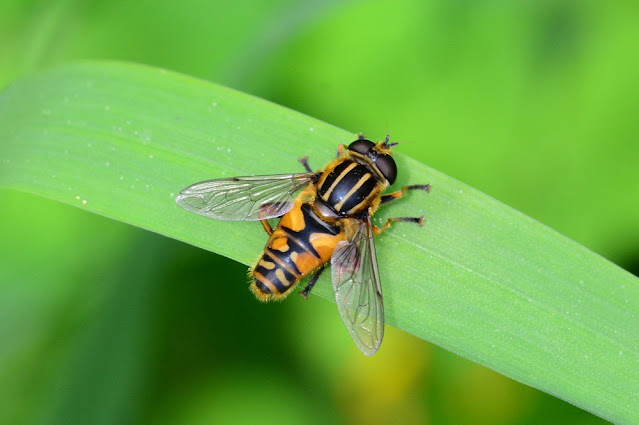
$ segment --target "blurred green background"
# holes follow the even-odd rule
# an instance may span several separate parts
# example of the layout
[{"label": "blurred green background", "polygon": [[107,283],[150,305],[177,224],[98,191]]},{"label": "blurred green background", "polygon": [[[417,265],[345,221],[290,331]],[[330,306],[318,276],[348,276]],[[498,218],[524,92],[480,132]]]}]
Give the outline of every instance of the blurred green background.
[{"label": "blurred green background", "polygon": [[[532,2],[436,0],[362,1],[212,1],[4,0],[0,5],[0,88],[24,74],[66,61],[88,58],[127,60],[168,68],[236,88],[290,107],[346,129],[380,140],[388,129],[394,140],[407,141],[398,149],[513,206],[637,274],[639,270],[639,24],[639,2],[540,1]],[[263,423],[598,424],[604,421],[566,403],[518,383],[388,326],[383,348],[372,358],[365,358],[351,342],[333,304],[312,296],[308,302],[294,295],[281,304],[261,305],[247,292],[246,267],[216,255],[58,203],[5,189],[0,199],[0,423],[102,424],[111,423]],[[381,258],[382,267],[393,266]]]}]

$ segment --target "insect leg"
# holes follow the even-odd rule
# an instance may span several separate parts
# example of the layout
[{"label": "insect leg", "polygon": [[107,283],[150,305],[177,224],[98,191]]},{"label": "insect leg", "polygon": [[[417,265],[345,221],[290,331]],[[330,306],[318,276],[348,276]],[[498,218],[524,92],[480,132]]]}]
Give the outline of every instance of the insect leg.
[{"label": "insect leg", "polygon": [[308,156],[304,156],[304,157],[298,159],[298,160],[304,167],[307,172],[312,173],[313,173],[313,171],[310,167],[308,163]]},{"label": "insect leg", "polygon": [[270,224],[267,220],[260,220],[261,224],[263,225],[264,229],[269,236],[271,236],[273,232],[272,226]]},{"label": "insect leg", "polygon": [[429,183],[424,185],[414,185],[404,186],[401,190],[385,195],[381,196],[381,204],[385,204],[398,199],[402,197],[407,191],[411,190],[415,190],[417,189],[426,191],[427,193],[430,192],[430,187]]},{"label": "insect leg", "polygon": [[311,280],[307,285],[300,293],[300,295],[307,299],[310,292],[314,286],[318,279],[321,274],[325,268],[327,264],[324,264],[316,271]]},{"label": "insect leg", "polygon": [[392,222],[399,222],[397,221],[406,222],[410,222],[418,224],[423,227],[423,223],[424,217],[422,216],[420,217],[401,217],[389,218],[386,222],[382,227],[378,227],[373,224],[373,234],[378,235],[382,233],[390,227]]}]

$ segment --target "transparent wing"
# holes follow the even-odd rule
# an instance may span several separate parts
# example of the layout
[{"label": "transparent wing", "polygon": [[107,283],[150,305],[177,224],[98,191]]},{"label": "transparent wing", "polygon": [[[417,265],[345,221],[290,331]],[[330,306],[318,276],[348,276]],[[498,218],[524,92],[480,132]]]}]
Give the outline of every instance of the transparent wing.
[{"label": "transparent wing", "polygon": [[377,265],[377,261],[371,221],[368,217],[362,224],[352,241],[343,241],[338,244],[331,258],[332,281],[339,312],[353,340],[360,350],[368,356],[375,354],[382,341],[384,329],[384,313],[382,292]]},{"label": "transparent wing", "polygon": [[221,220],[257,220],[273,218],[283,215],[293,207],[293,193],[313,180],[315,173],[301,173],[297,174],[288,174],[264,176],[253,176],[225,178],[206,181],[194,184],[182,190],[176,198],[176,202],[185,209],[200,215]]}]

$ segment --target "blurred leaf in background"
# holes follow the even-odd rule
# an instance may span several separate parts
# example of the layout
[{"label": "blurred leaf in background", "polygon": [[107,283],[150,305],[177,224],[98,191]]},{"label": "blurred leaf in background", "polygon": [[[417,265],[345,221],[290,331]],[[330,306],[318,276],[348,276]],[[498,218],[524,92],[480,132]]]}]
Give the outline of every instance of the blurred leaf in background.
[{"label": "blurred leaf in background", "polygon": [[[136,2],[7,0],[0,4],[0,87],[23,74],[78,58],[103,58],[128,60],[172,69],[258,95],[355,132],[361,131],[378,140],[388,131],[403,142],[401,151],[477,188],[518,209],[636,273],[639,266],[639,143],[638,4],[630,2],[549,2],[379,1],[355,2],[263,1],[259,2],[171,1]],[[2,191],[0,203],[0,423],[253,423],[260,421],[286,423],[574,423],[604,423],[601,419],[389,327],[383,351],[371,359],[364,359],[344,334],[334,305],[315,298],[307,303],[295,296],[278,305],[259,305],[246,290],[245,267],[210,253],[59,204],[21,193]],[[225,281],[224,289],[210,284]]]}]

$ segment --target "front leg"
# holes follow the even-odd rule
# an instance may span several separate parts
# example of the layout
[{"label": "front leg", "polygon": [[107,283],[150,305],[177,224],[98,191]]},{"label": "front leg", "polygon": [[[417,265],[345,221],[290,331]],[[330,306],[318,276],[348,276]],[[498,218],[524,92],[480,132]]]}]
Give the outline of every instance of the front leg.
[{"label": "front leg", "polygon": [[428,183],[423,185],[414,185],[404,186],[401,190],[385,195],[381,196],[381,204],[385,204],[401,198],[407,191],[412,190],[423,190],[429,193],[431,187]]},{"label": "front leg", "polygon": [[307,172],[312,173],[314,172],[310,167],[308,163],[308,156],[304,156],[304,157],[298,159],[298,160],[304,167]]}]

